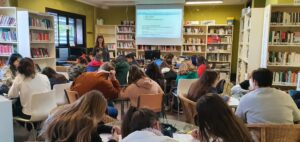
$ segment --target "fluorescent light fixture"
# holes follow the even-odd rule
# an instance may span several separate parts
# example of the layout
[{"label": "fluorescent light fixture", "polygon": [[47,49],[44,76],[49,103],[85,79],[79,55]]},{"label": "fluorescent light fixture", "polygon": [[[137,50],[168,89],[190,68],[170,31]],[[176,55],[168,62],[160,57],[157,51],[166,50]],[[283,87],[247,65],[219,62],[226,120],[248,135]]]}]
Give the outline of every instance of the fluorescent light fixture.
[{"label": "fluorescent light fixture", "polygon": [[186,3],[184,4],[189,5],[194,5],[209,4],[219,4],[223,3],[223,0],[213,0],[209,1],[205,0],[207,1],[186,1]]}]

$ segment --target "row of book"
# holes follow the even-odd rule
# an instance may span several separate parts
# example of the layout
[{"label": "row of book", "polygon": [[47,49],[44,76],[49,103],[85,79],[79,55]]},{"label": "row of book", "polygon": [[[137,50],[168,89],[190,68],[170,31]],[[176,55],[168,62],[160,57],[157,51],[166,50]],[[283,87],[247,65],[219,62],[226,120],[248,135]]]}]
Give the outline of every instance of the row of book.
[{"label": "row of book", "polygon": [[29,26],[35,27],[39,27],[45,29],[52,29],[52,24],[50,20],[48,19],[43,19],[34,17],[30,17],[29,20]]},{"label": "row of book", "polygon": [[300,24],[300,11],[298,12],[288,12],[276,11],[271,13],[271,24],[284,24],[289,25],[296,24]]},{"label": "row of book", "polygon": [[159,46],[153,45],[139,45],[138,48],[138,50],[143,50],[141,51],[150,50],[155,50],[170,49],[168,48],[172,49],[176,49],[174,48],[179,49],[182,47],[180,46],[171,46],[157,45]]},{"label": "row of book", "polygon": [[282,85],[296,85],[298,77],[298,72],[290,71],[286,71],[284,72],[273,72],[273,85],[279,84]]},{"label": "row of book", "polygon": [[218,70],[216,69],[221,70],[225,70],[229,71],[230,69],[230,63],[209,63],[209,64],[212,70],[213,69]]},{"label": "row of book", "polygon": [[212,52],[213,51],[226,51],[230,52],[230,51],[232,47],[232,45],[218,45],[220,46],[209,45],[208,47],[207,45],[207,50]]},{"label": "row of book", "polygon": [[49,57],[49,54],[47,49],[45,48],[31,48],[31,54],[33,58],[42,58]]},{"label": "row of book", "polygon": [[115,48],[115,44],[113,43],[109,43],[111,44],[106,44],[106,47],[110,50],[114,50]]},{"label": "row of book", "polygon": [[205,52],[205,48],[203,46],[191,45],[187,45],[183,46],[183,51],[188,52]]},{"label": "row of book", "polygon": [[206,33],[204,29],[203,31],[203,28],[199,27],[186,27],[188,28],[184,28],[184,32],[187,34],[205,34]]},{"label": "row of book", "polygon": [[134,35],[130,34],[119,34],[118,37],[119,40],[134,40]]},{"label": "row of book", "polygon": [[14,46],[10,44],[0,44],[0,55],[4,56],[8,56],[12,54],[13,52],[14,54]]},{"label": "row of book", "polygon": [[233,33],[232,28],[226,28],[214,27],[210,27],[208,31],[209,31],[209,34],[232,34]]},{"label": "row of book", "polygon": [[270,51],[269,54],[269,64],[272,65],[300,65],[300,54],[295,52],[282,52]]},{"label": "row of book", "polygon": [[121,25],[135,25],[135,21],[129,20],[123,20],[122,22],[121,20]]},{"label": "row of book", "polygon": [[16,19],[13,17],[5,15],[0,15],[0,25],[3,26],[15,26],[16,24]]},{"label": "row of book", "polygon": [[208,38],[207,43],[210,44],[226,43],[232,43],[232,36],[221,36],[215,35],[212,35],[208,36]]},{"label": "row of book", "polygon": [[269,37],[269,43],[272,44],[300,44],[300,32],[284,31],[271,31]]},{"label": "row of book", "polygon": [[135,27],[118,27],[118,32],[135,32]]},{"label": "row of book", "polygon": [[134,43],[132,42],[118,42],[117,45],[118,48],[134,48]]},{"label": "row of book", "polygon": [[0,41],[17,41],[17,36],[16,31],[8,29],[0,29],[0,33],[1,37],[0,36]]},{"label": "row of book", "polygon": [[230,55],[226,54],[221,54],[209,53],[211,54],[207,54],[207,60],[210,62],[216,62],[214,61],[219,62],[219,61],[222,62],[229,62],[230,60]]},{"label": "row of book", "polygon": [[190,38],[185,38],[184,40],[184,44],[206,44],[206,42],[205,38],[200,38],[192,37],[188,37]]},{"label": "row of book", "polygon": [[50,33],[44,32],[35,32],[31,31],[30,33],[30,37],[31,41],[50,41]]}]

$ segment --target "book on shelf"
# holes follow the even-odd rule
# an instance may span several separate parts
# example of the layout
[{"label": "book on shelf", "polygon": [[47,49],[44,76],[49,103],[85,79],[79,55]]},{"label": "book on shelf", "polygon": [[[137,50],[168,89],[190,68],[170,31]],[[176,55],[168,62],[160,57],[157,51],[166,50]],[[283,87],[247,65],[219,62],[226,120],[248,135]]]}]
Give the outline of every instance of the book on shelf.
[{"label": "book on shelf", "polygon": [[33,17],[29,17],[29,26],[33,27],[37,27],[45,29],[50,29],[52,28],[52,24],[50,20],[48,19],[39,18]]},{"label": "book on shelf", "polygon": [[3,55],[8,56],[12,54],[13,52],[14,54],[14,46],[10,44],[0,44],[0,55]]},{"label": "book on shelf", "polygon": [[212,34],[227,35],[234,33],[233,32],[231,27],[209,27],[208,32],[210,33],[208,34]]},{"label": "book on shelf", "polygon": [[135,27],[128,27],[120,26],[122,27],[118,26],[118,32],[130,32],[134,33],[135,31]]},{"label": "book on shelf", "polygon": [[16,19],[13,17],[5,15],[0,15],[0,25],[3,26],[15,26],[16,24]]},{"label": "book on shelf", "polygon": [[270,51],[269,54],[269,65],[287,65],[300,66],[300,54],[295,52],[282,52]]},{"label": "book on shelf", "polygon": [[118,48],[134,48],[134,43],[132,42],[118,42],[117,45]]},{"label": "book on shelf", "polygon": [[205,52],[205,49],[203,48],[200,47],[202,46],[194,45],[184,45],[183,47],[183,51],[188,52]]},{"label": "book on shelf", "polygon": [[17,37],[16,32],[15,30],[7,29],[0,29],[0,33],[1,37],[0,36],[0,41],[17,41]]},{"label": "book on shelf", "polygon": [[35,32],[31,31],[30,33],[30,37],[31,41],[50,41],[50,33],[44,32]]},{"label": "book on shelf", "polygon": [[32,57],[35,58],[44,58],[49,57],[49,54],[47,49],[45,48],[32,48],[31,51]]},{"label": "book on shelf", "polygon": [[122,22],[121,20],[121,25],[129,25],[134,26],[135,25],[135,21],[129,20],[123,20]]},{"label": "book on shelf", "polygon": [[285,85],[296,86],[296,85],[298,78],[298,72],[290,71],[283,71],[281,72],[273,72],[273,84]]},{"label": "book on shelf", "polygon": [[106,43],[106,47],[110,50],[114,50],[115,48],[115,44],[113,43]]},{"label": "book on shelf", "polygon": [[282,24],[287,25],[300,24],[300,13],[299,11],[295,12],[287,12],[279,11],[275,11],[271,13],[271,25],[280,25]]},{"label": "book on shelf", "polygon": [[192,37],[188,37],[190,38],[185,38],[184,40],[184,44],[205,44],[206,42],[205,43],[205,38],[200,38]]},{"label": "book on shelf", "polygon": [[232,43],[232,36],[225,36],[213,35],[209,35],[207,39],[207,43],[210,44],[220,44],[224,43],[222,44],[228,43]]},{"label": "book on shelf", "polygon": [[230,55],[228,54],[219,54],[213,53],[209,53],[208,52],[207,57],[208,62],[229,62],[230,60]]},{"label": "book on shelf", "polygon": [[231,52],[231,49],[232,45],[217,45],[219,46],[213,45],[208,45],[207,47],[207,51],[210,52],[217,52],[215,51],[224,52]]},{"label": "book on shelf", "polygon": [[152,50],[158,50],[169,51],[180,52],[180,50],[181,46],[173,46],[157,45],[138,45],[138,49],[139,51]]},{"label": "book on shelf", "polygon": [[184,33],[187,34],[201,34],[205,35],[206,33],[204,29],[200,27],[185,27],[184,29]]},{"label": "book on shelf", "polygon": [[119,34],[118,36],[118,40],[134,40],[134,35],[130,34]]},{"label": "book on shelf", "polygon": [[300,44],[300,32],[284,31],[274,31],[274,30],[270,32],[269,38],[269,42],[271,45],[280,44]]}]

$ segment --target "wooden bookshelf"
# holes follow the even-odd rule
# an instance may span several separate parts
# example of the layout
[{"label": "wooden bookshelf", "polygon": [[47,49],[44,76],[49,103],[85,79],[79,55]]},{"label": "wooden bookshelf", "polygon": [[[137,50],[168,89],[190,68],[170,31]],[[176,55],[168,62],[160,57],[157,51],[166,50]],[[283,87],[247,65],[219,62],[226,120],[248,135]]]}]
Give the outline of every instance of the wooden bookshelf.
[{"label": "wooden bookshelf", "polygon": [[17,22],[17,9],[14,7],[0,7],[0,12],[1,18],[0,28],[1,32],[0,33],[2,35],[6,35],[0,37],[0,69],[5,65],[9,56],[13,53],[17,53],[19,49],[18,42],[18,38],[17,34],[18,34]]},{"label": "wooden bookshelf", "polygon": [[35,63],[39,65],[42,68],[46,67],[50,67],[54,69],[56,69],[56,55],[55,40],[54,21],[54,17],[45,13],[40,13],[29,11],[23,10],[19,10],[17,13],[19,20],[17,26],[18,24],[18,29],[20,29],[20,34],[19,32],[18,36],[20,40],[19,44],[23,44],[22,45],[19,51],[24,57],[29,57],[33,59]]},{"label": "wooden bookshelf", "polygon": [[286,90],[287,87],[295,89],[297,80],[299,78],[298,74],[300,70],[300,30],[299,32],[300,18],[296,15],[300,15],[300,5],[269,5],[265,7],[264,19],[263,39],[262,48],[262,53],[261,66],[269,69],[273,71],[273,84],[274,86],[283,90]]},{"label": "wooden bookshelf", "polygon": [[95,41],[98,35],[103,35],[105,42],[105,46],[109,49],[110,55],[110,57],[111,59],[116,58],[117,54],[117,26],[115,25],[96,25],[95,28]]}]

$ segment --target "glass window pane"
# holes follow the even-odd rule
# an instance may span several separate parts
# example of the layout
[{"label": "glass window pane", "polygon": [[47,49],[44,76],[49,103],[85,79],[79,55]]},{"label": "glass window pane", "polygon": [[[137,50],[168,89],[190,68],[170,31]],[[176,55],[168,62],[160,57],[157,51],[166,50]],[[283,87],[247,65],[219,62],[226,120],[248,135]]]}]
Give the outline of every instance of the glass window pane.
[{"label": "glass window pane", "polygon": [[76,26],[77,40],[77,44],[83,44],[83,23],[82,19],[76,19]]},{"label": "glass window pane", "polygon": [[69,18],[69,42],[70,46],[75,46],[75,20],[73,18]]},{"label": "glass window pane", "polygon": [[67,27],[66,29],[67,25],[67,20],[66,22],[67,18],[64,16],[59,16],[58,21],[59,19],[59,44],[67,44]]},{"label": "glass window pane", "polygon": [[55,38],[55,45],[58,46],[58,17],[57,13],[48,12],[48,14],[54,16],[54,24]]}]

